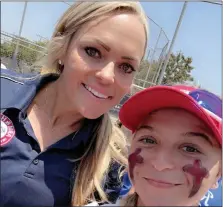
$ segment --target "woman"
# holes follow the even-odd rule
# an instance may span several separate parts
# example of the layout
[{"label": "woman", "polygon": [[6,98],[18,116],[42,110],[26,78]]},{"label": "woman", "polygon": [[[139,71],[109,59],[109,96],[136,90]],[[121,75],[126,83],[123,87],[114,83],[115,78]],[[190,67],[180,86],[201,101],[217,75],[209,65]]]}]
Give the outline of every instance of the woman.
[{"label": "woman", "polygon": [[222,137],[222,119],[222,102],[220,98],[213,94],[204,90],[196,89],[186,91],[180,86],[155,86],[142,91],[130,98],[123,106],[120,111],[119,117],[124,126],[133,131],[133,137],[131,143],[129,159],[129,176],[135,191],[135,193],[120,201],[118,205],[131,206],[198,206],[200,201],[208,190],[217,187],[218,181],[221,177],[222,161],[221,155]]},{"label": "woman", "polygon": [[[62,206],[73,205],[77,206],[87,204],[89,200],[99,199],[106,200],[106,188],[109,192],[120,188],[120,184],[109,183],[106,175],[114,161],[124,165],[126,160],[123,154],[125,143],[113,130],[108,111],[119,102],[124,95],[129,91],[134,76],[146,51],[147,39],[147,18],[138,2],[121,2],[78,2],[71,6],[59,20],[49,44],[48,51],[41,75],[33,76],[18,74],[9,70],[1,73],[1,85],[3,89],[1,95],[1,205],[8,206]],[[113,200],[117,199],[117,195],[113,196]]]}]

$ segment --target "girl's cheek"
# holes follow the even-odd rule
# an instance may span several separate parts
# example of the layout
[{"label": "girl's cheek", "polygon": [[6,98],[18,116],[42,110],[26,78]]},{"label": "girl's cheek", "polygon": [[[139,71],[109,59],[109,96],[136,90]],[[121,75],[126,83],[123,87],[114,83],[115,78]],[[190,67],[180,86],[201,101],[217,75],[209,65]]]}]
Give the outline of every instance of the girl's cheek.
[{"label": "girl's cheek", "polygon": [[189,174],[193,177],[193,185],[189,195],[189,198],[195,195],[199,190],[201,186],[203,179],[208,177],[209,175],[209,174],[208,170],[204,167],[203,168],[202,164],[200,160],[195,160],[193,164],[188,164],[183,167],[183,171]]},{"label": "girl's cheek", "polygon": [[142,164],[144,160],[142,156],[140,155],[141,151],[141,148],[137,148],[133,153],[129,155],[128,159],[129,165],[129,171],[131,180],[134,180],[133,172],[136,165],[138,164]]}]

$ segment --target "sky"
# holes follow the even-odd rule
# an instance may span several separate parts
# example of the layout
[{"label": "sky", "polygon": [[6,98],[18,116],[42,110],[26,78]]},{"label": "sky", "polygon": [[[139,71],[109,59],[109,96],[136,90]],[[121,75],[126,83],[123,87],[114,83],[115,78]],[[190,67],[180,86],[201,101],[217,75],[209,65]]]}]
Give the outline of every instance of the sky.
[{"label": "sky", "polygon": [[[194,68],[192,75],[197,82],[203,87],[219,95],[223,94],[221,90],[222,72],[221,64],[222,58],[221,44],[222,39],[221,28],[221,6],[209,3],[195,2],[189,2],[186,9],[185,14],[183,19],[173,48],[173,52],[183,52],[185,56],[192,57],[193,60],[192,65]],[[69,6],[62,2],[28,2],[22,33],[21,35],[32,40],[39,40],[41,36],[49,39],[59,18]],[[154,48],[161,28],[166,34],[170,41],[172,40],[181,11],[183,6],[183,2],[141,2],[142,5],[149,17],[160,26],[156,26],[153,22],[150,22],[150,35],[149,46]],[[18,34],[24,6],[24,2],[1,2],[1,30],[10,33]],[[164,46],[166,44],[167,40],[163,32],[158,45],[159,48]]]}]

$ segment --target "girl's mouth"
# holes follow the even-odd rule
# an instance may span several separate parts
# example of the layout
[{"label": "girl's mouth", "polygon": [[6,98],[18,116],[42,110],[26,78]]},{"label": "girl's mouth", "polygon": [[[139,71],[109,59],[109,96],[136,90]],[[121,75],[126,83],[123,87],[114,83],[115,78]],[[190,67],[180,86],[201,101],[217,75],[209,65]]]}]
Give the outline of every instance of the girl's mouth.
[{"label": "girl's mouth", "polygon": [[180,185],[182,184],[176,184],[163,181],[159,180],[150,179],[148,178],[144,178],[148,183],[154,187],[161,188],[172,188]]}]

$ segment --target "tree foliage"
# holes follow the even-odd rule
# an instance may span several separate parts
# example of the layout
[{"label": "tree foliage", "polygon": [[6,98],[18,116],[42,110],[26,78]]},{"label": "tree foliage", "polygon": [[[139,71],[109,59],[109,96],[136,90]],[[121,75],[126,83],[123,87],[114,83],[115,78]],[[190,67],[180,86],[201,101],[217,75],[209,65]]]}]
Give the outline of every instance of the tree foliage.
[{"label": "tree foliage", "polygon": [[[18,51],[17,56],[17,60],[18,68],[21,64],[23,68],[24,64],[26,64],[27,66],[31,66],[41,57],[43,57],[46,51],[46,49],[47,41],[40,41],[30,42],[28,39],[24,38],[20,38]],[[12,59],[16,47],[17,41],[16,39],[12,39],[11,41],[5,41],[1,43],[1,53],[0,51],[1,57]]]},{"label": "tree foliage", "polygon": [[192,78],[191,71],[195,68],[191,65],[192,63],[192,58],[190,57],[185,57],[182,52],[180,52],[176,54],[171,54],[164,76],[162,84],[181,83],[188,81],[194,81],[193,76]]},{"label": "tree foliage", "polygon": [[[180,52],[176,54],[171,54],[164,76],[162,83],[163,84],[183,83],[187,81],[192,82],[194,81],[193,76],[192,78],[191,71],[195,68],[191,65],[192,63],[192,58],[190,57],[185,57],[182,52]],[[136,84],[142,87],[148,87],[152,85],[157,84],[157,82],[161,73],[161,69],[159,72],[159,67],[162,68],[164,63],[160,63],[157,61],[153,61],[150,67],[150,62],[147,60],[143,60],[140,66],[140,69],[138,73],[135,78],[135,84]],[[145,85],[144,82],[139,80],[145,80]]]}]

